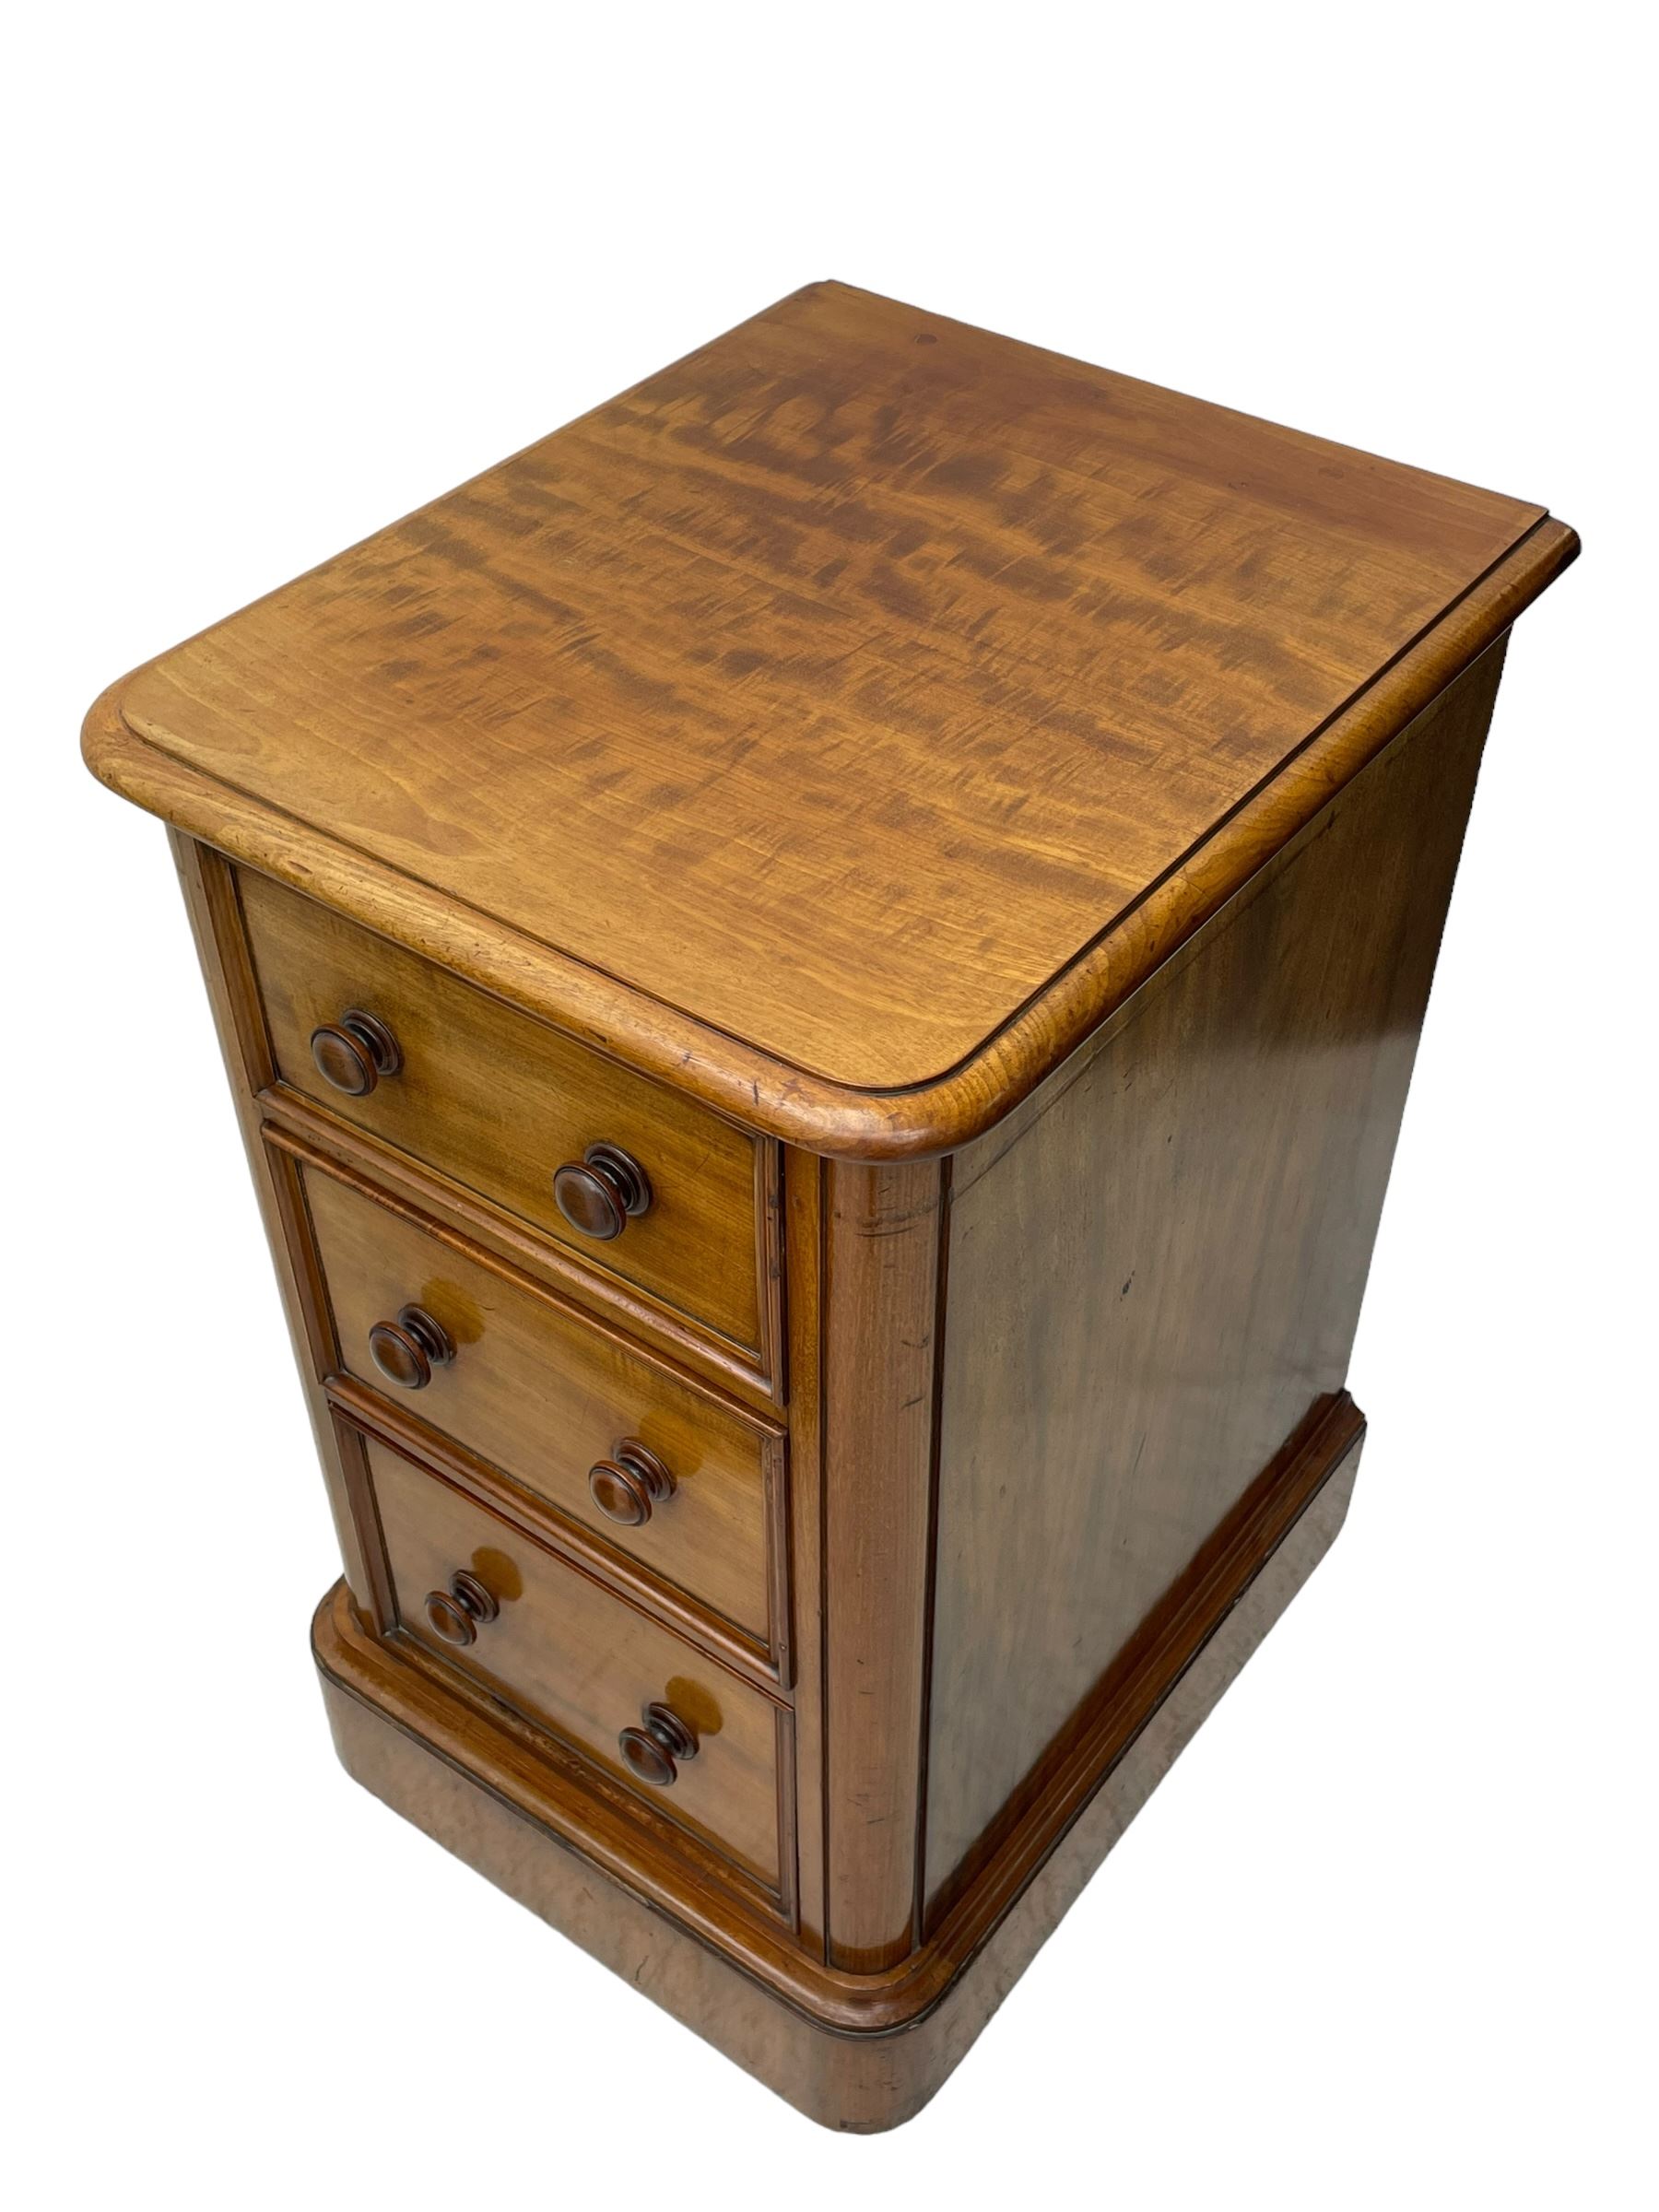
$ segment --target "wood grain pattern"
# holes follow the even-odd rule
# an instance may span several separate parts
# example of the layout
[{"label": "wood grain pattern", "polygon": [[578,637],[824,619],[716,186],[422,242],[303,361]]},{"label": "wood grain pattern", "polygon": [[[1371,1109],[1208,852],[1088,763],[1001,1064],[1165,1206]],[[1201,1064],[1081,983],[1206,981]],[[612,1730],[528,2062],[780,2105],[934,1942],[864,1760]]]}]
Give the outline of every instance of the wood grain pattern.
[{"label": "wood grain pattern", "polygon": [[171,830],[169,839],[252,1175],[350,1590],[358,1606],[371,1620],[383,1620],[387,1600],[377,1545],[364,1541],[355,1500],[360,1490],[360,1457],[338,1440],[322,1380],[330,1358],[326,1311],[311,1246],[298,1220],[291,1186],[274,1168],[263,1140],[255,1094],[270,1077],[265,1028],[241,926],[230,871],[216,857]]},{"label": "wood grain pattern", "polygon": [[[650,1793],[651,1811],[690,1827],[724,1849],[759,1882],[776,1890],[781,1881],[776,1724],[769,1702],[534,1544],[522,1530],[485,1511],[411,1460],[371,1439],[366,1449],[401,1628],[539,1724],[547,1726],[632,1786],[618,1741],[651,1701],[664,1699],[693,1722],[700,1741],[700,1756],[683,1766],[671,1792]],[[433,1632],[425,1609],[428,1593],[445,1588],[457,1568],[477,1575],[499,1604],[499,1616],[460,1653]]]},{"label": "wood grain pattern", "polygon": [[1157,1669],[1130,1682],[1096,1738],[1101,1771],[1066,1775],[1050,1805],[926,1947],[884,1975],[857,1978],[805,1959],[796,1946],[704,1886],[687,1897],[658,1850],[619,1832],[612,1807],[585,1792],[579,1771],[553,1794],[536,1752],[456,1703],[447,1670],[400,1665],[397,1652],[364,1634],[340,1588],[319,1606],[312,1639],[339,1754],[352,1775],[824,2125],[862,2131],[895,2126],[914,2114],[948,2075],[1335,1537],[1347,1510],[1359,1459],[1359,1426],[1348,1406],[1288,1475],[1282,1497],[1254,1516]]},{"label": "wood grain pattern", "polygon": [[1022,1786],[1153,1606],[1313,1405],[1341,1388],[1502,654],[1486,658],[1340,795],[1295,852],[1227,911],[1174,973],[1155,981],[1085,1065],[955,1162],[949,1237],[950,1309],[945,1352],[926,1848],[930,1911],[953,1891],[981,1838],[1018,1805]]},{"label": "wood grain pattern", "polygon": [[[388,1390],[370,1351],[370,1332],[412,1300],[431,1314],[455,1345],[455,1355],[407,1405],[406,1413],[481,1454],[620,1554],[749,1633],[764,1651],[781,1652],[783,1623],[776,1618],[771,1556],[782,1539],[767,1496],[766,1456],[776,1431],[635,1349],[423,1221],[371,1195],[312,1155],[301,1171],[306,1210],[320,1256],[336,1338],[334,1363],[378,1392]],[[641,1526],[623,1528],[602,1513],[589,1491],[589,1470],[632,1437],[666,1463],[677,1483],[672,1501]]]},{"label": "wood grain pattern", "polygon": [[827,1171],[823,1367],[825,1447],[822,1548],[829,1573],[823,1594],[828,1932],[830,1959],[853,1972],[877,1972],[911,1951],[916,1936],[920,1788],[942,1173],[933,1162],[884,1167],[838,1163]]},{"label": "wood grain pattern", "polygon": [[823,1604],[825,1575],[825,1435],[823,1389],[824,1165],[812,1156],[790,1148],[783,1153],[784,1241],[787,1288],[790,1545],[785,1598],[791,1625],[792,1674],[794,1690],[800,1940],[820,1960],[827,1956],[825,1738]]},{"label": "wood grain pattern", "polygon": [[[319,891],[646,1066],[684,1066],[688,1085],[778,1132],[827,1149],[944,1148],[988,1111],[984,1083],[945,1080],[1021,1023],[1037,1080],[1111,1000],[1127,946],[1079,973],[1159,888],[1345,713],[1397,729],[1414,680],[1398,664],[1422,643],[1441,682],[1571,557],[1572,539],[1534,508],[1426,477],[834,286],[818,286],[135,676],[88,727],[88,758],[116,785]],[[941,1095],[891,1109],[858,1093],[925,1088]],[[1156,919],[1161,950],[1182,925],[1181,894]]]},{"label": "wood grain pattern", "polygon": [[394,1200],[433,1219],[510,1268],[533,1279],[606,1325],[622,1329],[652,1352],[706,1379],[775,1419],[783,1401],[781,1253],[773,1249],[778,1201],[771,1185],[779,1167],[780,1147],[765,1142],[757,1150],[758,1245],[766,1248],[768,1320],[762,1333],[769,1348],[759,1355],[742,1350],[658,1300],[613,1276],[589,1268],[507,1211],[477,1196],[435,1164],[421,1162],[352,1127],[268,1077],[255,1102],[265,1127],[301,1149],[318,1150]]},{"label": "wood grain pattern", "polygon": [[816,286],[111,688],[83,738],[97,773],[170,821],[324,1454],[348,1577],[315,1631],[335,1737],[352,1771],[831,2125],[893,2125],[936,2088],[1341,1520],[1364,1426],[1345,1387],[1354,1326],[1508,626],[1577,550],[1545,513],[831,285]]},{"label": "wood grain pattern", "polygon": [[[261,877],[243,871],[239,887],[278,1078],[292,1089],[498,1203],[570,1249],[585,1265],[618,1273],[746,1347],[759,1349],[762,1309],[757,1275],[756,1139],[664,1087],[642,1080],[403,949]],[[598,1141],[623,1147],[645,1163],[652,1183],[652,1209],[612,1241],[599,1245],[571,1229],[554,1200],[554,1171]],[[365,1096],[345,1096],[318,1075],[311,1052],[312,1032],[359,1006],[379,1016],[397,1039],[404,1065]]]}]

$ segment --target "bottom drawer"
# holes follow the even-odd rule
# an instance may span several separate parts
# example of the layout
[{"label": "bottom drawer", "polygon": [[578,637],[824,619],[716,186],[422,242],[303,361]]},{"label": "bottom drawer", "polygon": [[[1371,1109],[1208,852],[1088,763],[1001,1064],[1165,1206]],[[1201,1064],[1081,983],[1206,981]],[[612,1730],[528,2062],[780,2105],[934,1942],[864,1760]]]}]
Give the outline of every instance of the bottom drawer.
[{"label": "bottom drawer", "polygon": [[399,1453],[363,1438],[399,1622],[407,1632],[536,1724],[552,1731],[628,1785],[653,1807],[703,1836],[770,1891],[781,1890],[779,1708],[559,1559],[524,1532]]}]

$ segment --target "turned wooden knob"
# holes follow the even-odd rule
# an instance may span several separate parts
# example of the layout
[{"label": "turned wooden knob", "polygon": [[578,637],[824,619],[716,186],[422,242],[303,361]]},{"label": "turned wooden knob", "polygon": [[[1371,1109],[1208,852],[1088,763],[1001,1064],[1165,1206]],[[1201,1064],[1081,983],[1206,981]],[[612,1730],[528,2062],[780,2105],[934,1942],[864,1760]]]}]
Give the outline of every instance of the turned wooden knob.
[{"label": "turned wooden knob", "polygon": [[588,1479],[591,1495],[601,1512],[613,1521],[632,1527],[649,1522],[654,1506],[672,1497],[676,1487],[674,1475],[657,1456],[634,1439],[626,1439],[616,1447],[614,1458],[599,1460],[591,1467]]},{"label": "turned wooden knob", "polygon": [[581,1234],[598,1241],[611,1241],[621,1234],[630,1218],[645,1214],[652,1202],[651,1185],[642,1167],[627,1153],[608,1144],[594,1144],[585,1150],[582,1162],[560,1164],[554,1175],[554,1196],[563,1217]]},{"label": "turned wooden knob", "polygon": [[336,1091],[359,1098],[372,1092],[381,1077],[395,1076],[403,1065],[401,1051],[391,1030],[374,1016],[357,1008],[347,1009],[337,1023],[321,1026],[311,1034],[310,1048],[317,1071]]},{"label": "turned wooden knob", "polygon": [[447,1589],[429,1592],[425,1601],[425,1614],[433,1633],[445,1642],[462,1649],[476,1641],[478,1627],[495,1620],[500,1609],[495,1597],[475,1575],[462,1569],[453,1573]]},{"label": "turned wooden knob", "polygon": [[369,1347],[376,1367],[388,1381],[407,1390],[420,1389],[429,1383],[435,1368],[449,1365],[455,1358],[455,1346],[441,1324],[420,1306],[409,1304],[401,1308],[394,1321],[376,1323],[369,1332]]},{"label": "turned wooden knob", "polygon": [[677,1763],[696,1758],[700,1742],[691,1728],[669,1705],[654,1701],[643,1708],[643,1727],[624,1729],[618,1739],[623,1762],[635,1778],[657,1787],[672,1786],[677,1776]]}]

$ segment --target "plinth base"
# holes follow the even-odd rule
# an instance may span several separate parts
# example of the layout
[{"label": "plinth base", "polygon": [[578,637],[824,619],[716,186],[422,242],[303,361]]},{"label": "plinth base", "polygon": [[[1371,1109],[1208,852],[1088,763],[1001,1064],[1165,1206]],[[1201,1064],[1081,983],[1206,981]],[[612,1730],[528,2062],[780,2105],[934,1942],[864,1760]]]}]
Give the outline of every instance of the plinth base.
[{"label": "plinth base", "polygon": [[313,1621],[313,1645],[335,1745],[347,1771],[384,1802],[638,1988],[809,2117],[830,2128],[876,2133],[912,2118],[942,2085],[1169,1768],[1321,1559],[1342,1524],[1357,1472],[1364,1425],[1345,1399],[1298,1455],[1295,1477],[1253,1522],[1257,1542],[1235,1544],[1196,1595],[1208,1616],[1195,1621],[1191,1603],[1122,1690],[1085,1728],[1023,1822],[927,1944],[898,1969],[867,1978],[831,1971],[769,1927],[689,1895],[675,1900],[660,1869],[630,1865],[615,1825],[583,1805],[514,1740],[480,1727],[475,1705],[445,1687],[440,1671],[371,1636],[340,1583],[324,1600]]}]

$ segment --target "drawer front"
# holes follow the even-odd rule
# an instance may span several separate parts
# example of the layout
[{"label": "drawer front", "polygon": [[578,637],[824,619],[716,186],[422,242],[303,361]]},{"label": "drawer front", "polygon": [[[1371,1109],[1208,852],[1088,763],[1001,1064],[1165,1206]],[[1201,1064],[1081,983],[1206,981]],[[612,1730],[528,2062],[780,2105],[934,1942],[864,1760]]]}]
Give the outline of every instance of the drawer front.
[{"label": "drawer front", "polygon": [[[761,1693],[741,1684],[547,1552],[521,1531],[397,1453],[365,1439],[371,1479],[390,1571],[396,1617],[406,1631],[537,1724],[548,1728],[614,1775],[652,1808],[704,1836],[770,1890],[781,1888],[779,1713]],[[665,1785],[643,1783],[629,1770],[618,1745],[622,1730],[641,1727],[647,1705],[666,1705],[696,1739],[693,1756],[670,1758]],[[473,1627],[473,1640],[461,1648],[453,1641],[458,1615]],[[461,1604],[454,1595],[456,1573],[473,1579]]]},{"label": "drawer front", "polygon": [[[503,1472],[647,1570],[744,1631],[764,1649],[773,1648],[770,1565],[778,1534],[766,1463],[781,1459],[782,1441],[669,1369],[641,1356],[621,1338],[484,1263],[411,1218],[312,1165],[300,1171],[344,1369]],[[640,1443],[674,1484],[660,1500],[646,1493],[649,1518],[630,1526],[609,1517],[594,1500],[589,1471],[604,1461],[630,1474],[621,1445]],[[433,1319],[453,1350],[448,1361],[409,1361],[401,1368],[414,1385],[398,1386],[375,1362],[370,1333],[412,1305]],[[627,1502],[627,1486],[601,1476],[599,1488],[615,1504]],[[402,1347],[381,1340],[395,1364]]]},{"label": "drawer front", "polygon": [[[759,1141],[669,1089],[635,1076],[410,952],[266,878],[239,872],[241,904],[276,1072],[284,1084],[512,1214],[589,1264],[612,1273],[764,1360],[758,1232]],[[554,1173],[597,1144],[618,1147],[645,1170],[651,1203],[609,1241],[582,1234],[569,1224],[554,1200]],[[311,1038],[353,1009],[369,1013],[392,1034],[401,1064],[360,1097],[333,1087],[313,1064]]]}]

